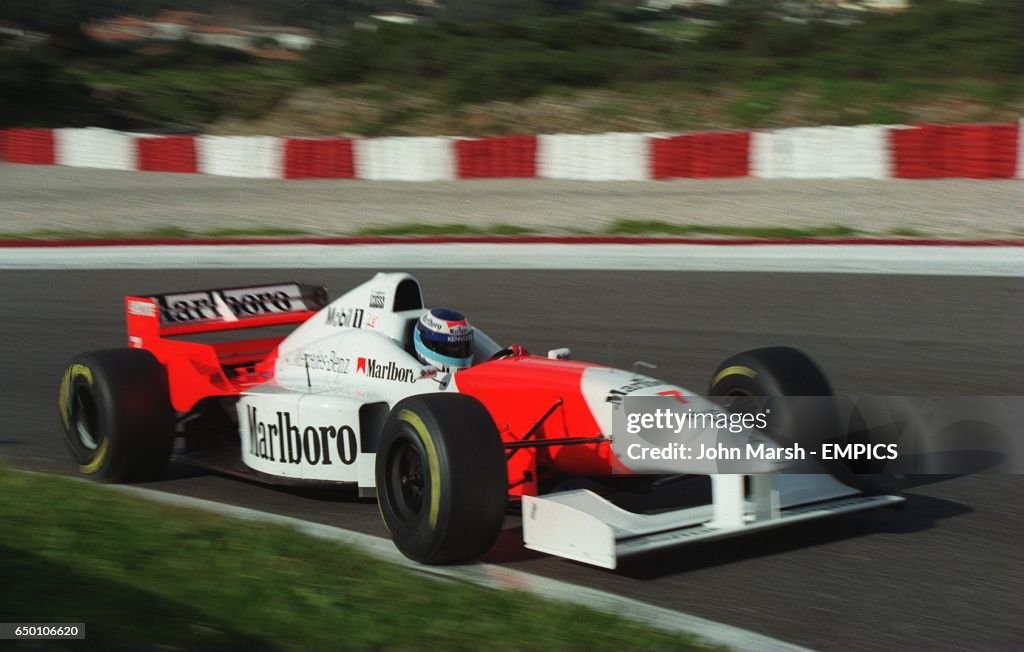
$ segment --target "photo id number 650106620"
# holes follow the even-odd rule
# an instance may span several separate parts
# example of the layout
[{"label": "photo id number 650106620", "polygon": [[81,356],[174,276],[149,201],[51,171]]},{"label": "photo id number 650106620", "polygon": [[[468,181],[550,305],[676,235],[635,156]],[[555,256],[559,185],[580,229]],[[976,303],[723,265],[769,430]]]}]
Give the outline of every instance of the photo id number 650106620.
[{"label": "photo id number 650106620", "polygon": [[66,639],[85,639],[85,623],[0,623],[0,640],[43,640]]}]

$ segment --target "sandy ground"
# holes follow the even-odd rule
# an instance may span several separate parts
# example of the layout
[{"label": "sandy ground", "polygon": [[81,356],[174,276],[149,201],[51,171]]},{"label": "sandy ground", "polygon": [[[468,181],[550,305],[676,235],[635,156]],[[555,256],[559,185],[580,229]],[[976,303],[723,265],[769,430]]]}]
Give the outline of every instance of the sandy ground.
[{"label": "sandy ground", "polygon": [[1017,180],[689,180],[638,182],[588,182],[545,180],[484,180],[426,183],[337,180],[268,180],[1,164],[0,169],[0,233],[21,233],[44,230],[141,232],[170,226],[200,233],[221,228],[255,229],[278,226],[318,234],[354,233],[367,227],[413,223],[447,224],[456,223],[484,227],[505,223],[552,233],[599,231],[619,220],[637,219],[701,225],[815,227],[840,224],[871,234],[886,234],[895,229],[911,229],[931,237],[1024,237],[1024,182]]}]

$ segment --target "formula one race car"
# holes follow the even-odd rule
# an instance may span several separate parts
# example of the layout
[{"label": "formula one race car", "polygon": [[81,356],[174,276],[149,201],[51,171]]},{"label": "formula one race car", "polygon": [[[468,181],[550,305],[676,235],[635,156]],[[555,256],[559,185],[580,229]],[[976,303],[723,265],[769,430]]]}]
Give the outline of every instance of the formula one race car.
[{"label": "formula one race car", "polygon": [[[710,410],[724,409],[690,391],[636,372],[569,360],[568,349],[554,349],[544,357],[531,355],[518,346],[503,348],[452,310],[424,308],[419,282],[409,274],[379,274],[330,303],[323,287],[294,283],[125,298],[129,348],[82,353],[68,365],[60,386],[59,407],[66,441],[82,473],[110,482],[152,480],[171,456],[218,471],[279,484],[346,483],[357,486],[361,496],[377,496],[382,516],[397,547],[408,557],[430,565],[474,560],[492,547],[510,507],[521,506],[526,547],[611,569],[625,555],[896,502],[899,497],[866,494],[826,474],[713,474],[711,504],[650,514],[627,511],[590,488],[566,488],[566,478],[603,478],[630,473],[630,462],[615,454],[611,445],[613,405],[625,396],[675,397]],[[729,359],[715,372],[708,396],[829,395],[829,385],[814,363],[793,348],[754,350]],[[200,343],[182,336],[295,324],[289,336]]]}]

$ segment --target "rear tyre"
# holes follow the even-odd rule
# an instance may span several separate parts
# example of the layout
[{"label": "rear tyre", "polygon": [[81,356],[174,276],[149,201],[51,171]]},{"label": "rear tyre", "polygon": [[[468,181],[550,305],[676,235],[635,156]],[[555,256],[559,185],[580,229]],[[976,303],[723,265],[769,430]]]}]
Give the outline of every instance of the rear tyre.
[{"label": "rear tyre", "polygon": [[59,406],[65,441],[81,473],[106,482],[144,481],[155,479],[167,462],[173,445],[175,417],[170,401],[166,370],[150,352],[137,349],[109,349],[81,354],[73,359],[64,372],[59,393]]},{"label": "rear tyre", "polygon": [[481,403],[472,397],[456,394],[431,394],[407,398],[395,405],[384,426],[377,448],[376,481],[380,511],[396,545],[405,556],[424,564],[446,564],[470,561],[485,553],[493,544],[501,529],[507,504],[508,485],[505,454],[500,435],[490,415]]}]

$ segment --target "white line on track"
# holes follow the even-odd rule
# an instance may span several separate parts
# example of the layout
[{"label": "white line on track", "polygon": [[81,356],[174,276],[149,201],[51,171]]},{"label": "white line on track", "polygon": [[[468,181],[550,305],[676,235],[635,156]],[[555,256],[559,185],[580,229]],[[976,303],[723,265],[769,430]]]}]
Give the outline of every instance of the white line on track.
[{"label": "white line on track", "polygon": [[1024,276],[1024,247],[1001,246],[879,245],[739,245],[650,244],[644,245],[602,244],[443,244],[313,245],[309,244],[172,246],[36,247],[0,248],[0,269],[155,269],[178,268],[342,268],[611,270],[840,273],[957,276]]},{"label": "white line on track", "polygon": [[491,588],[522,591],[550,599],[580,605],[651,625],[665,631],[694,634],[711,643],[726,646],[736,651],[807,652],[805,648],[742,629],[590,588],[562,582],[492,564],[480,563],[458,566],[423,566],[404,557],[389,540],[335,527],[231,505],[132,486],[110,485],[111,489],[152,501],[216,513],[227,517],[289,526],[306,535],[355,546],[385,561],[400,565],[425,575],[465,581]]}]

